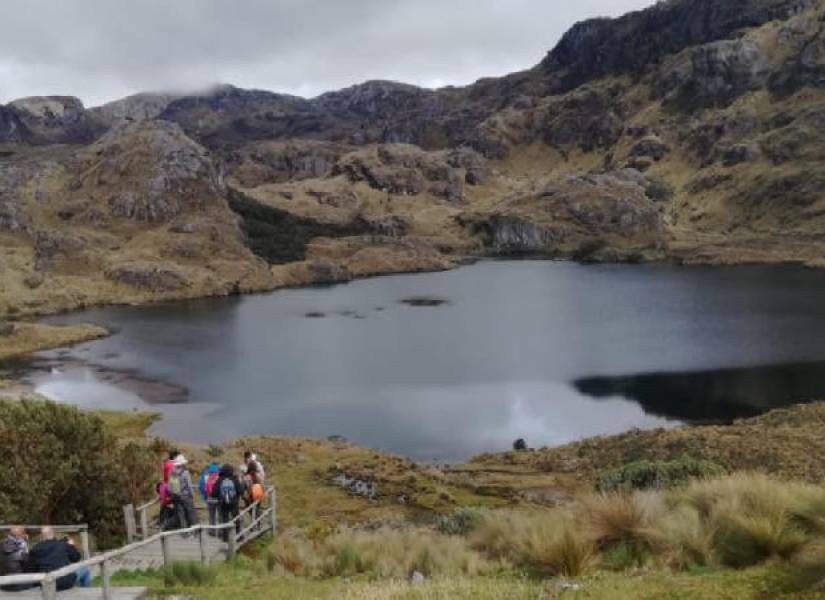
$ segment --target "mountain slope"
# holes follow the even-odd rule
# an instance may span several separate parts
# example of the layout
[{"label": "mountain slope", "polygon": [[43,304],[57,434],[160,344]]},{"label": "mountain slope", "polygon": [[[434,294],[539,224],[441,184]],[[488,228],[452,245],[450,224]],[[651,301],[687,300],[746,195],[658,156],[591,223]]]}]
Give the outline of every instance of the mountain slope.
[{"label": "mountain slope", "polygon": [[28,98],[0,107],[0,311],[47,312],[94,302],[139,302],[328,281],[387,272],[448,268],[470,254],[536,254],[599,261],[666,260],[703,263],[792,262],[822,266],[825,243],[825,145],[819,132],[825,119],[825,8],[823,0],[671,0],[617,19],[596,19],[575,25],[536,67],[504,77],[485,79],[466,87],[429,90],[394,82],[373,81],[308,99],[223,85],[196,95],[142,94],[87,111],[75,98]]}]

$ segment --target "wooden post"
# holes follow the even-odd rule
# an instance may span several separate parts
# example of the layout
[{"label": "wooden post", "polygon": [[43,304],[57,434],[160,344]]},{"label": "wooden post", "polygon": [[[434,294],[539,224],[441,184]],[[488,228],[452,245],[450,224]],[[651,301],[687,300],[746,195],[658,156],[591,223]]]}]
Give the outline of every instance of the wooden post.
[{"label": "wooden post", "polygon": [[141,539],[146,540],[149,536],[149,531],[147,509],[145,508],[140,511]]},{"label": "wooden post", "polygon": [[88,529],[84,529],[80,531],[81,550],[84,561],[91,558],[89,535]]},{"label": "wooden post", "polygon": [[103,595],[103,600],[111,600],[111,587],[110,583],[111,575],[111,571],[108,560],[105,558],[101,564],[101,575]]},{"label": "wooden post", "polygon": [[128,543],[134,542],[136,537],[136,527],[135,510],[134,505],[130,504],[124,506],[124,513],[126,528],[127,539]]},{"label": "wooden post", "polygon": [[270,526],[272,531],[273,539],[276,535],[277,531],[277,490],[273,487],[270,498],[270,505],[271,509],[270,518]]},{"label": "wooden post", "polygon": [[206,531],[202,526],[198,531],[200,554],[201,560],[201,564],[205,566],[208,564],[207,543],[207,538]]},{"label": "wooden post", "polygon": [[57,591],[56,580],[52,575],[47,575],[43,580],[41,584],[41,591],[43,600],[57,600]]},{"label": "wooden post", "polygon": [[161,545],[164,570],[164,578],[166,585],[172,585],[170,568],[171,562],[171,551],[169,545],[169,537],[166,535],[162,535],[161,540]]},{"label": "wooden post", "polygon": [[235,523],[232,521],[230,521],[230,526],[228,529],[228,559],[231,559],[235,557],[237,550],[237,533]]}]

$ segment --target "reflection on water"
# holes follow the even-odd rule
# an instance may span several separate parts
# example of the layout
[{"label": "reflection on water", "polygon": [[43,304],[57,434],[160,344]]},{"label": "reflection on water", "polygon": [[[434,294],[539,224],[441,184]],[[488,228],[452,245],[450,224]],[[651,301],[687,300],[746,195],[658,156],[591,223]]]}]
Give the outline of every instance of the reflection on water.
[{"label": "reflection on water", "polygon": [[[114,307],[51,318],[52,322],[95,322],[118,331],[109,338],[47,355],[55,370],[30,366],[29,377],[37,389],[59,400],[92,407],[149,407],[165,413],[156,433],[172,438],[205,443],[258,434],[342,436],[360,444],[386,449],[421,459],[460,460],[477,453],[504,450],[522,436],[533,446],[555,445],[583,437],[639,427],[673,426],[685,421],[726,420],[797,400],[820,396],[825,349],[825,280],[819,272],[792,268],[679,268],[664,266],[588,266],[540,261],[489,261],[451,272],[387,277],[332,287],[288,290],[271,294],[143,307]],[[162,403],[188,397],[189,404],[170,406]],[[435,302],[403,302],[407,299],[439,299]]]},{"label": "reflection on water", "polygon": [[687,373],[666,373],[613,377],[592,377],[579,379],[573,383],[579,392],[595,398],[609,398],[622,397],[638,402],[648,414],[677,418],[692,423],[727,422],[737,418],[751,416],[792,403],[808,402],[825,398],[825,363],[817,362],[732,369],[721,369]]}]

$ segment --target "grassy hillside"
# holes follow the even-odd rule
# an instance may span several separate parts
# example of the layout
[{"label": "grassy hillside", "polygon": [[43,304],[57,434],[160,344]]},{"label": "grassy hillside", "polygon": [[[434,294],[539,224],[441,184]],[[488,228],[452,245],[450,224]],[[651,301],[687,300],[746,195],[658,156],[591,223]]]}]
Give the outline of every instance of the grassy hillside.
[{"label": "grassy hillside", "polygon": [[[560,448],[481,456],[466,465],[439,469],[341,442],[285,438],[247,438],[221,448],[185,447],[196,470],[211,460],[239,462],[244,448],[255,448],[279,491],[280,530],[276,540],[265,540],[232,563],[209,568],[181,565],[172,573],[122,574],[121,583],[147,585],[156,591],[209,599],[236,592],[268,598],[555,598],[820,598],[825,572],[825,455],[820,450],[825,402],[777,411],[728,426],[682,428],[595,438]],[[136,437],[152,420],[135,414],[105,416],[106,422]],[[341,476],[369,485],[369,495],[341,483]],[[152,446],[159,450],[170,443],[155,439]],[[416,571],[424,580],[410,581]]]}]

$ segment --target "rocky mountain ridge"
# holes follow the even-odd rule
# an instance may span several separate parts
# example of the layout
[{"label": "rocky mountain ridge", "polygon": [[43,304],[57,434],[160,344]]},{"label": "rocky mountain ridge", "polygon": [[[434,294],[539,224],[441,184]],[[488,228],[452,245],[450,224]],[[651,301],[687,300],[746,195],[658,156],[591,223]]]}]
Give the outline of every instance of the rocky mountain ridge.
[{"label": "rocky mountain ridge", "polygon": [[0,315],[42,313],[105,302],[140,302],[256,290],[389,272],[449,268],[468,256],[533,254],[593,261],[786,262],[822,266],[825,241],[825,198],[821,172],[825,149],[819,130],[825,119],[825,3],[821,0],[669,0],[617,19],[596,19],[575,25],[536,67],[504,77],[484,79],[469,86],[431,90],[394,82],[372,81],[310,99],[222,85],[198,94],[139,94],[91,110],[69,97],[25,98],[0,108]]}]

